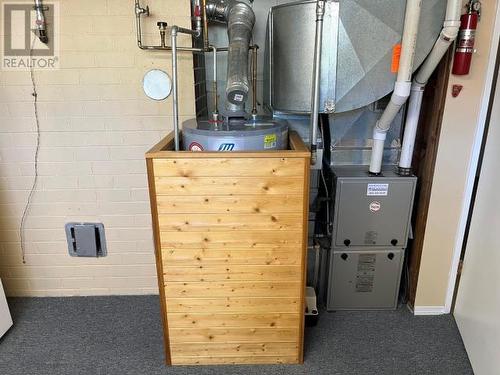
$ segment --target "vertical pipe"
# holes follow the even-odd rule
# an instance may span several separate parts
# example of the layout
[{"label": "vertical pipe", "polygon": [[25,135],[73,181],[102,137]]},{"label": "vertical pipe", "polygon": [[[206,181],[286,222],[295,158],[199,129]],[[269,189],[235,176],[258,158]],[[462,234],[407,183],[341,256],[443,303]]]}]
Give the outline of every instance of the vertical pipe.
[{"label": "vertical pipe", "polygon": [[179,126],[178,103],[178,82],[177,59],[177,32],[178,30],[176,26],[173,26],[171,30],[171,37],[172,59],[172,78],[173,100],[173,113],[174,129],[175,151],[180,151],[179,130]]},{"label": "vertical pipe", "polygon": [[402,42],[402,49],[399,70],[393,93],[390,101],[376,125],[373,132],[373,144],[369,172],[374,175],[380,174],[382,166],[384,147],[386,137],[392,122],[401,108],[406,102],[410,95],[411,87],[411,75],[412,77],[418,31],[421,12],[421,6],[422,0],[408,0],[406,8],[405,21]]},{"label": "vertical pipe", "polygon": [[310,133],[311,155],[311,164],[316,164],[317,154],[317,139],[318,117],[319,110],[320,88],[320,75],[322,47],[323,22],[325,11],[325,0],[318,0],[316,4],[316,27],[315,38],[314,59],[312,83],[311,106]]},{"label": "vertical pipe", "polygon": [[448,0],[446,15],[442,30],[438,39],[424,62],[415,77],[412,85],[410,101],[407,116],[401,154],[398,169],[399,175],[410,175],[414,147],[422,103],[423,93],[428,80],[447,51],[449,47],[457,37],[460,25],[460,20],[462,5],[462,0]]},{"label": "vertical pipe", "polygon": [[258,52],[258,46],[254,45],[252,48],[252,95],[253,93],[252,98],[253,103],[252,110],[252,117],[255,119],[258,113],[257,106],[257,74]]},{"label": "vertical pipe", "polygon": [[214,45],[209,47],[212,48],[213,52],[213,87],[214,103],[213,120],[214,122],[218,122],[218,79],[217,69],[218,65],[217,61],[217,49]]},{"label": "vertical pipe", "polygon": [[201,0],[201,12],[203,27],[203,38],[204,48],[206,51],[209,47],[208,23],[208,22],[206,6],[206,0]]},{"label": "vertical pipe", "polygon": [[[195,22],[195,28],[196,34],[194,35],[196,38],[204,36],[203,35],[203,12],[201,4],[201,0],[194,0],[194,11],[193,11]],[[205,46],[203,43],[203,47],[205,50]]]},{"label": "vertical pipe", "polygon": [[411,174],[402,172],[402,170],[410,170],[411,166],[414,147],[414,141],[416,137],[422,102],[425,85],[421,85],[413,82],[411,94],[408,107],[408,112],[405,125],[405,129],[399,165],[399,170],[402,175]]}]

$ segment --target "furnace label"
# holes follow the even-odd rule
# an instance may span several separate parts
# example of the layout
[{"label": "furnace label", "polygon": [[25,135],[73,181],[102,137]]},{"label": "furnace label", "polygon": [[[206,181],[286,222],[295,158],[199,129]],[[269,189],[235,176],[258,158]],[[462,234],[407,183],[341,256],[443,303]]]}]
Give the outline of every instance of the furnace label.
[{"label": "furnace label", "polygon": [[388,196],[389,184],[368,184],[367,189],[367,196]]}]

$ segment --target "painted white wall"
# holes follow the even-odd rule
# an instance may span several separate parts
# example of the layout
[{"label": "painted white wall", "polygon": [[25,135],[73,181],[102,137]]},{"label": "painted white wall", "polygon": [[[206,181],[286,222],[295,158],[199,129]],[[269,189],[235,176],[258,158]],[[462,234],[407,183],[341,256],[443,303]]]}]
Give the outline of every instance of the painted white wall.
[{"label": "painted white wall", "polygon": [[[449,313],[450,311],[458,264],[463,238],[479,151],[491,87],[496,50],[498,46],[498,4],[499,0],[484,0],[481,20],[476,35],[476,52],[473,57],[472,67],[469,76],[451,76],[445,106],[428,216],[415,303],[415,313],[436,314]],[[463,84],[463,90],[457,98],[452,98],[451,89],[452,84]]]},{"label": "painted white wall", "polygon": [[13,324],[5,295],[3,288],[3,286],[1,280],[0,281],[0,337],[2,337],[12,325]]},{"label": "painted white wall", "polygon": [[500,200],[498,194],[500,183],[500,115],[500,78],[498,80],[485,152],[471,224],[461,280],[454,314],[475,373],[479,375],[496,375],[500,371],[500,279],[498,275],[498,264],[500,264],[500,241],[498,235],[498,228],[500,228]]},{"label": "painted white wall", "polygon": [[[146,97],[142,89],[142,80],[145,73],[152,68],[162,69],[171,74],[171,55],[167,53],[153,53],[137,49],[133,0],[59,0],[60,69],[51,71],[36,71],[41,136],[39,160],[39,180],[25,224],[26,265],[22,262],[19,229],[22,214],[33,179],[33,162],[36,139],[29,71],[1,71],[0,76],[0,274],[8,296],[56,296],[134,294],[153,294],[158,292],[156,274],[144,153],[172,129],[172,97],[158,103]],[[108,253],[106,258],[71,258],[68,253],[64,229],[65,222],[101,222],[105,224]],[[159,43],[157,19],[187,27],[191,24],[189,1],[167,0],[150,0],[140,2],[151,7],[152,16],[143,21],[144,42],[148,44]],[[181,121],[195,116],[192,54],[179,54],[180,111]],[[178,45],[191,45],[190,37],[180,36]]]}]

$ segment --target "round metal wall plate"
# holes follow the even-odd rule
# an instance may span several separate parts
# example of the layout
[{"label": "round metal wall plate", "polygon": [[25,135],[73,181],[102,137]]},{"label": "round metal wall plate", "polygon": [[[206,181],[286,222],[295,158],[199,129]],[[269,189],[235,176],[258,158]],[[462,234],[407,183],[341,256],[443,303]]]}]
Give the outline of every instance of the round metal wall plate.
[{"label": "round metal wall plate", "polygon": [[144,77],[143,82],[143,86],[145,94],[150,98],[156,100],[164,100],[170,95],[172,87],[172,82],[170,76],[165,72],[158,69],[154,69],[147,72]]}]

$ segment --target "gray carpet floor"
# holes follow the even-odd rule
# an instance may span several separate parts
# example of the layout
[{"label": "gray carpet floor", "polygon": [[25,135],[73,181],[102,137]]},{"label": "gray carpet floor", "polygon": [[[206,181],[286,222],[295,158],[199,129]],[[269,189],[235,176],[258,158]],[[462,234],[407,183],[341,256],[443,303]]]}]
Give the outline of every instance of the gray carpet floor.
[{"label": "gray carpet floor", "polygon": [[434,374],[450,374],[457,375],[473,373],[455,323],[451,316],[426,317],[415,317],[404,307],[392,312],[348,312],[322,313],[318,326],[306,329],[305,362],[304,366],[219,366],[197,367],[167,367],[164,363],[163,345],[159,316],[159,305],[157,296],[135,297],[48,298],[38,299],[10,299],[10,304],[15,325],[0,342],[0,375],[72,375],[87,374],[112,375],[172,374],[242,375],[285,374],[295,375],[316,374]]}]

